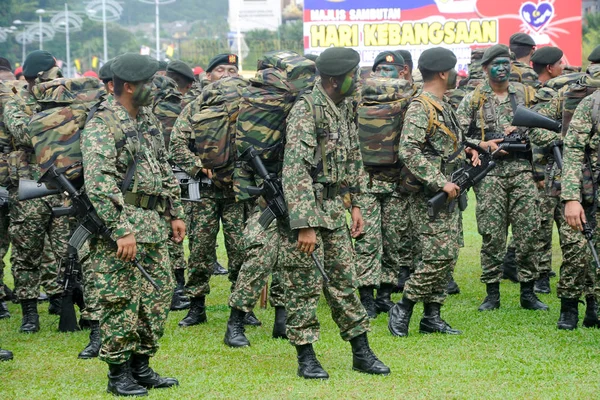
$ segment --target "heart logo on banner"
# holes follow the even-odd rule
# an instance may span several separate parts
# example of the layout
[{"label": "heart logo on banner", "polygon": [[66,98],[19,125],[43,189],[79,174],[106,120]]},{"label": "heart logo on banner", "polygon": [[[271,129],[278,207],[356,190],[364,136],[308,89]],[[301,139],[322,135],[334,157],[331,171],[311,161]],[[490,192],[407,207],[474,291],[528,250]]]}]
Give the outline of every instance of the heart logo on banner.
[{"label": "heart logo on banner", "polygon": [[521,17],[534,31],[539,31],[547,25],[554,16],[554,8],[551,3],[544,1],[537,4],[530,2],[526,2],[521,5],[520,12]]}]

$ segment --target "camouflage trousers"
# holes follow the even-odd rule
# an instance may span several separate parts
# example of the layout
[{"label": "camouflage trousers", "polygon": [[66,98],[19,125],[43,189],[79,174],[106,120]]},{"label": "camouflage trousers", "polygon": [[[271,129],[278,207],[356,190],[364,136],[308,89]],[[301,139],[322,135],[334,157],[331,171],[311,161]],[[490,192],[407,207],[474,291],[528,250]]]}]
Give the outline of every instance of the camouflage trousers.
[{"label": "camouflage trousers", "polygon": [[188,237],[190,249],[188,279],[186,283],[186,294],[191,297],[197,297],[204,296],[210,293],[209,281],[213,272],[213,266],[217,259],[216,254],[217,239],[220,223],[222,223],[226,249],[228,258],[229,279],[232,285],[236,282],[238,274],[244,259],[244,239],[243,232],[247,215],[247,202],[235,202],[235,198],[220,199],[202,198],[201,201],[192,203],[189,221]]},{"label": "camouflage trousers", "polygon": [[81,312],[81,318],[85,320],[99,321],[101,316],[100,296],[94,280],[95,278],[95,274],[89,257],[90,253],[89,241],[87,241],[78,252],[79,262],[81,266],[83,282],[82,283],[85,308]]},{"label": "camouflage trousers", "polygon": [[489,175],[474,188],[477,200],[476,214],[479,233],[482,237],[481,259],[482,271],[481,281],[486,284],[500,282],[502,278],[502,266],[506,248],[508,229],[510,224],[516,249],[516,261],[518,278],[520,282],[529,282],[538,278],[538,259],[537,252],[538,234],[540,223],[539,210],[539,198],[531,172],[524,172],[515,176],[503,177]]},{"label": "camouflage trousers", "polygon": [[229,306],[247,312],[252,311],[258,301],[261,291],[266,284],[270,274],[272,279],[270,290],[270,303],[272,307],[285,306],[283,280],[283,267],[288,260],[287,253],[295,248],[296,240],[295,235],[286,224],[275,220],[266,229],[261,226],[258,220],[262,213],[260,208],[256,207],[254,213],[249,217],[244,230],[245,244],[244,252],[246,256],[245,260],[241,268],[236,282],[229,299]]},{"label": "camouflage trousers", "polygon": [[545,189],[537,189],[540,197],[540,227],[538,237],[538,243],[539,249],[538,253],[539,257],[538,270],[540,274],[548,274],[552,269],[552,241],[553,225],[556,218],[557,204],[557,200],[546,195]]},{"label": "camouflage trousers", "polygon": [[[51,242],[50,236],[47,233],[44,238],[44,245],[41,260],[41,268],[40,285],[44,290],[46,294],[51,295],[61,293],[63,289],[61,283],[61,261],[56,261]],[[70,232],[67,218],[59,218],[54,220],[53,224],[55,225],[56,235],[64,236],[68,242]]]},{"label": "camouflage trousers", "polygon": [[[68,220],[64,218],[53,218],[50,207],[63,205],[62,198],[54,196],[43,199],[36,199],[24,201],[18,201],[16,188],[10,190],[11,201],[10,208],[10,223],[9,234],[12,245],[12,252],[11,256],[12,272],[15,283],[15,294],[19,300],[38,298],[40,281],[43,274],[42,261],[42,255],[44,250],[45,236],[49,235],[49,241],[54,257],[53,268],[57,268],[60,261],[65,256],[69,234]],[[62,293],[62,288],[56,281],[46,293],[50,295]],[[59,273],[53,272],[54,280]]]},{"label": "camouflage trousers", "polygon": [[5,256],[8,252],[10,245],[9,233],[8,233],[10,221],[8,207],[2,207],[0,210],[0,300],[4,298],[7,294],[5,293],[3,280],[4,276],[4,268],[5,266],[3,260]]},{"label": "camouflage trousers", "polygon": [[132,354],[154,355],[158,349],[158,342],[164,332],[164,325],[168,315],[174,284],[167,246],[164,242],[155,244],[137,243],[138,260],[161,288],[156,290],[146,281],[134,265],[117,259],[115,250],[107,245],[104,240],[93,239],[90,245],[89,268],[93,273],[91,279],[98,291],[101,310],[100,324],[102,343],[99,357],[102,361],[113,364],[126,362]]},{"label": "camouflage trousers", "polygon": [[[391,199],[383,218],[387,219],[390,234],[383,238],[384,253],[382,260],[382,272],[381,283],[398,284],[398,276],[401,268],[407,268],[413,272],[415,265],[415,256],[418,251],[419,242],[416,239],[415,232],[410,215],[410,207],[411,195],[409,194],[396,191]],[[389,250],[385,250],[386,246]]]},{"label": "camouflage trousers", "polygon": [[184,255],[184,248],[183,243],[176,243],[171,240],[168,240],[168,246],[169,256],[171,264],[173,270],[184,269],[186,268],[186,263]]},{"label": "camouflage trousers", "polygon": [[356,274],[354,266],[355,258],[348,227],[344,226],[335,230],[317,229],[317,240],[321,247],[316,252],[317,257],[323,260],[324,269],[330,280],[327,285],[323,284],[323,279],[313,262],[311,257],[299,251],[290,252],[290,263],[285,262],[285,276],[284,280],[287,317],[286,326],[286,332],[291,344],[300,345],[316,342],[319,338],[319,324],[316,313],[321,291],[323,291],[334,321],[338,325],[342,339],[347,341],[369,330],[369,321],[365,310],[356,294]]},{"label": "camouflage trousers", "polygon": [[406,282],[403,294],[410,300],[417,302],[443,304],[447,296],[447,287],[449,279],[457,260],[460,246],[460,231],[459,217],[460,213],[457,207],[451,212],[446,209],[440,212],[435,220],[431,221],[428,216],[427,207],[427,202],[430,197],[424,193],[416,193],[410,196],[410,206],[409,213],[414,230],[416,241],[420,243],[415,259],[416,259],[415,269]]}]

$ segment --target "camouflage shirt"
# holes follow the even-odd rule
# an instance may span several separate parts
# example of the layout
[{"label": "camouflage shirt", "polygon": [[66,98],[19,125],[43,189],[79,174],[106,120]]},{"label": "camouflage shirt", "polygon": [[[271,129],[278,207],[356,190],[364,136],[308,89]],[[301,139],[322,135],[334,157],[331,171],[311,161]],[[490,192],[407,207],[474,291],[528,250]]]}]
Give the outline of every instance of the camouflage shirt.
[{"label": "camouflage shirt", "polygon": [[191,177],[195,177],[202,168],[202,164],[200,158],[195,155],[189,148],[189,144],[192,134],[192,122],[191,124],[192,113],[195,103],[201,101],[199,97],[191,103],[186,105],[175,122],[171,134],[171,139],[170,154],[171,160]]},{"label": "camouflage shirt", "polygon": [[[141,107],[136,118],[132,119],[126,109],[116,101],[111,105],[103,103],[95,115],[86,125],[81,135],[81,148],[83,159],[86,191],[99,216],[112,231],[115,240],[133,232],[138,243],[157,243],[167,240],[169,232],[167,221],[173,218],[184,219],[184,211],[181,204],[179,186],[167,161],[167,155],[161,132],[153,136],[149,133],[161,125],[148,107]],[[166,210],[162,214],[155,210],[145,209],[126,203],[121,190],[121,186],[135,154],[138,160],[131,191],[140,194],[151,196],[159,196],[166,199]],[[137,131],[137,137],[125,139],[124,132],[130,129]]]},{"label": "camouflage shirt", "polygon": [[[341,195],[328,198],[322,196],[324,192],[336,187],[349,186],[352,205],[360,207],[360,192],[366,192],[367,177],[363,167],[353,107],[351,97],[336,105],[327,95],[319,81],[313,91],[294,105],[287,118],[286,142],[282,174],[282,182],[288,207],[291,230],[309,227],[331,229],[338,229],[346,224],[345,205]],[[329,138],[318,140],[313,113],[307,102],[312,100],[314,107],[323,107],[326,129]],[[323,168],[318,168],[322,145],[325,146],[326,161]]]},{"label": "camouflage shirt", "polygon": [[538,75],[531,66],[518,61],[513,61],[511,64],[511,73],[509,78],[511,82],[519,82],[530,87],[535,88],[539,87],[540,83],[538,79]]},{"label": "camouflage shirt", "polygon": [[26,84],[21,90],[6,103],[4,114],[4,123],[9,132],[16,147],[29,149],[33,150],[32,143],[27,131],[27,126],[31,116],[38,111],[38,105],[34,97],[30,94]]},{"label": "camouflage shirt", "polygon": [[154,99],[152,109],[155,115],[161,123],[164,129],[164,139],[167,150],[169,150],[170,137],[174,124],[182,110],[183,96],[180,92],[175,81],[169,77],[157,75],[153,78],[152,85]]}]

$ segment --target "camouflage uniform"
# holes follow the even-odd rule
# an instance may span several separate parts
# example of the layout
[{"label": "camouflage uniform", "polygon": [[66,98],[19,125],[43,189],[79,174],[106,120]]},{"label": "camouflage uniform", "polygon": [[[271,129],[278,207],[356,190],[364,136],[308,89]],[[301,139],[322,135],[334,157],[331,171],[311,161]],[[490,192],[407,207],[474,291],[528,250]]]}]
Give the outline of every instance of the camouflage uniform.
[{"label": "camouflage uniform", "polygon": [[[479,232],[483,240],[481,252],[482,282],[488,284],[500,282],[502,278],[502,266],[506,245],[508,227],[510,223],[515,240],[519,282],[528,283],[538,278],[538,259],[536,253],[536,240],[532,232],[538,232],[540,220],[538,208],[539,198],[532,176],[531,162],[517,155],[509,155],[497,160],[497,166],[474,188],[477,199],[476,213]],[[511,125],[513,112],[511,104],[511,96],[515,96],[517,104],[524,104],[524,97],[534,98],[533,89],[518,83],[510,83],[508,87],[508,96],[500,102],[487,81],[476,90],[466,95],[459,107],[457,112],[462,129],[469,130],[473,122],[475,130],[468,132],[471,138],[481,140],[482,131],[495,132],[504,132],[505,128]],[[485,113],[480,111],[486,102],[491,103],[491,109]],[[482,101],[477,102],[476,93]],[[488,115],[482,118],[481,114]]]},{"label": "camouflage uniform", "polygon": [[[158,347],[157,343],[163,333],[174,285],[166,242],[169,235],[168,222],[170,218],[183,219],[184,213],[179,199],[180,191],[169,164],[159,123],[148,108],[140,108],[136,120],[132,119],[124,107],[115,102],[110,108],[104,102],[94,117],[86,126],[81,136],[81,147],[83,158],[86,190],[99,216],[111,230],[115,240],[133,232],[137,243],[138,259],[160,286],[160,290],[155,290],[132,264],[117,259],[115,249],[104,240],[95,237],[91,242],[89,262],[94,274],[94,281],[99,292],[102,309],[100,324],[102,335],[102,347],[100,351],[100,359],[110,364],[120,364],[126,362],[132,353],[154,356]],[[133,185],[134,191],[121,192],[121,186],[132,159],[132,153],[139,155]],[[149,209],[131,204],[147,204],[151,196],[157,196],[156,206]],[[125,139],[125,132],[134,132],[137,136]],[[116,147],[124,141],[123,148]]]},{"label": "camouflage uniform", "polygon": [[512,82],[518,82],[531,87],[535,89],[539,87],[540,83],[538,79],[538,75],[533,69],[530,65],[527,65],[519,61],[511,61],[511,71],[509,79]]},{"label": "camouflage uniform", "polygon": [[4,262],[2,261],[4,257],[8,251],[10,245],[9,234],[9,216],[8,207],[2,207],[0,210],[0,301],[7,296],[4,287]]},{"label": "camouflage uniform", "polygon": [[[366,176],[363,168],[351,99],[346,99],[336,106],[329,98],[319,82],[308,98],[297,102],[292,109],[287,120],[287,140],[285,149],[282,179],[290,217],[290,227],[294,230],[311,227],[316,230],[317,240],[322,250],[316,252],[317,257],[324,259],[324,268],[330,279],[329,285],[322,285],[322,278],[307,254],[296,251],[290,255],[290,263],[285,263],[286,305],[288,316],[286,323],[288,338],[293,345],[302,345],[312,343],[319,339],[319,325],[316,315],[317,305],[322,289],[331,309],[332,316],[339,328],[343,339],[349,340],[362,334],[369,330],[368,317],[356,294],[356,273],[354,267],[354,254],[346,219],[346,208],[351,205],[345,203],[339,193],[341,185],[348,185],[350,189],[352,206],[360,206],[358,192],[366,190]],[[317,166],[316,153],[320,154],[313,115],[306,101],[312,101],[314,107],[322,107],[329,134],[327,139],[320,140],[326,154],[322,169],[312,179],[311,174]]]}]

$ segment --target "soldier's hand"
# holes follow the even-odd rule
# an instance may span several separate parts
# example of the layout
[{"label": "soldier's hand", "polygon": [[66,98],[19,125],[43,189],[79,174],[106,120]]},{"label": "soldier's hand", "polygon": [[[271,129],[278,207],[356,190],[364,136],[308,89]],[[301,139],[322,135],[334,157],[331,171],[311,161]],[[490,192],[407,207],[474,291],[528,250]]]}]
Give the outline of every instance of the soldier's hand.
[{"label": "soldier's hand", "polygon": [[351,228],[351,237],[356,238],[362,234],[364,229],[364,222],[361,211],[359,207],[352,207],[351,212],[352,225]]},{"label": "soldier's hand", "polygon": [[312,228],[301,228],[298,233],[298,238],[297,245],[297,249],[309,255],[315,250],[315,246],[317,242],[316,231]]},{"label": "soldier's hand", "polygon": [[203,174],[204,174],[210,179],[212,179],[213,175],[212,170],[204,168],[201,170]]},{"label": "soldier's hand", "polygon": [[517,127],[515,126],[509,126],[505,128],[504,133],[506,135],[508,135],[512,133],[517,130]]},{"label": "soldier's hand", "polygon": [[186,229],[184,221],[179,219],[174,219],[172,220],[171,221],[171,226],[173,235],[171,239],[172,240],[176,243],[181,243],[183,240],[185,236]]},{"label": "soldier's hand", "polygon": [[447,182],[444,186],[442,190],[448,195],[448,200],[452,200],[458,197],[460,193],[460,187],[454,183],[450,182]]},{"label": "soldier's hand", "polygon": [[545,181],[543,180],[539,180],[541,181],[537,181],[536,184],[537,188],[541,190],[545,188]]},{"label": "soldier's hand", "polygon": [[565,213],[565,218],[569,226],[578,231],[583,231],[583,224],[587,223],[585,213],[582,206],[579,201],[567,201],[565,204],[564,215]]},{"label": "soldier's hand", "polygon": [[125,236],[124,236],[117,240],[117,258],[123,261],[132,261],[136,258],[137,250],[136,240],[133,233],[131,233]]},{"label": "soldier's hand", "polygon": [[470,148],[467,147],[466,149],[466,153],[470,156],[471,164],[476,167],[477,165],[478,167],[481,163],[481,161],[479,158],[479,154],[477,150]]},{"label": "soldier's hand", "polygon": [[[479,146],[485,149],[487,149],[492,153],[498,149],[499,145],[504,139],[491,139],[493,140],[485,141],[480,141]],[[502,150],[500,152],[501,155],[504,155],[509,154],[506,151]]]}]

